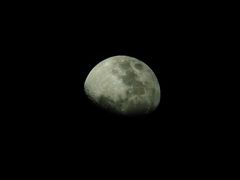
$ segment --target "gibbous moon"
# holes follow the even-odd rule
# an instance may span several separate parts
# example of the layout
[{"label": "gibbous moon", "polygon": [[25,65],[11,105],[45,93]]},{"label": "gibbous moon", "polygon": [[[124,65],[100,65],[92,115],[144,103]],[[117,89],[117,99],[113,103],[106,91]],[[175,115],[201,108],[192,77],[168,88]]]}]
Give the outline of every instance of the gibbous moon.
[{"label": "gibbous moon", "polygon": [[96,104],[100,107],[115,113],[125,115],[134,115],[147,114],[155,110],[159,104],[160,100],[160,86],[158,81],[153,71],[143,62],[135,58],[127,56],[114,56],[104,60],[99,63],[91,70],[86,79],[84,85],[84,89],[87,96]]}]

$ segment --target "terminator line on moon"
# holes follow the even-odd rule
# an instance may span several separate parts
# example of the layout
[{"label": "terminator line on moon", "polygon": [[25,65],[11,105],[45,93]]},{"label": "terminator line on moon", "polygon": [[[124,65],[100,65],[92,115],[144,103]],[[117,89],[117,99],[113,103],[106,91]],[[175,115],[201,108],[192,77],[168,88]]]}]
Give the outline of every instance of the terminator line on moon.
[{"label": "terminator line on moon", "polygon": [[84,89],[87,96],[96,104],[100,107],[115,113],[125,115],[134,115],[147,114],[155,110],[159,104],[160,100],[160,86],[156,77],[153,71],[143,62],[135,58],[127,56],[114,56],[104,60],[99,63],[91,70],[86,79],[84,85]]}]

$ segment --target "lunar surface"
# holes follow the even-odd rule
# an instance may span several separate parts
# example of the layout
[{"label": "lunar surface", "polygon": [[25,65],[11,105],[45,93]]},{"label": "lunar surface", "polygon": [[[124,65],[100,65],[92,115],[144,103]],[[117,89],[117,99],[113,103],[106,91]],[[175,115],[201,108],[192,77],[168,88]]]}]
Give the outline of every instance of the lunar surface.
[{"label": "lunar surface", "polygon": [[96,104],[100,107],[115,113],[125,115],[133,115],[148,114],[156,109],[160,101],[160,86],[156,77],[153,71],[143,62],[135,58],[127,56],[113,56],[102,61],[95,66],[90,72],[85,81],[84,85],[84,89],[87,96]]}]

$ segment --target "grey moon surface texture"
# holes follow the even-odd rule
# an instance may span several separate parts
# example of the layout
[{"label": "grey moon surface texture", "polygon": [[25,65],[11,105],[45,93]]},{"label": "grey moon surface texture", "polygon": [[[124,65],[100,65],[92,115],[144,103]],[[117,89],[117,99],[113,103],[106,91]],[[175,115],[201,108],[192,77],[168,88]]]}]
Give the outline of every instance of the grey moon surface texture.
[{"label": "grey moon surface texture", "polygon": [[156,76],[149,66],[143,62],[133,57],[120,55],[118,56],[114,56],[106,59],[97,64],[90,72],[87,77],[84,84],[84,90],[89,99],[97,105],[102,108],[111,112],[123,115],[136,115],[147,114],[155,110],[158,106],[160,102],[160,86]]}]

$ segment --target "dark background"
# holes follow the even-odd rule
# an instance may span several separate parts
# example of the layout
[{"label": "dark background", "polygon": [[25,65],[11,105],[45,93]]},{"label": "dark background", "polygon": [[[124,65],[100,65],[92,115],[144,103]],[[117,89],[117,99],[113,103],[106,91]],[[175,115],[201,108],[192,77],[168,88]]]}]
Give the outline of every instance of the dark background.
[{"label": "dark background", "polygon": [[[212,93],[209,87],[214,81],[207,74],[215,60],[216,44],[221,41],[218,37],[218,31],[213,27],[217,20],[216,15],[205,15],[211,11],[199,8],[195,5],[189,8],[183,4],[158,4],[150,6],[144,4],[142,7],[116,4],[99,9],[97,5],[87,7],[79,5],[62,6],[56,5],[33,6],[26,10],[18,9],[15,14],[8,14],[12,19],[7,27],[8,35],[8,43],[6,47],[11,47],[8,58],[11,68],[15,71],[10,92],[13,96],[9,102],[12,109],[9,113],[9,122],[14,142],[18,142],[20,147],[31,146],[31,152],[43,152],[46,156],[40,154],[39,158],[50,157],[60,163],[62,158],[58,158],[61,153],[73,159],[79,159],[83,157],[98,160],[100,166],[105,157],[114,157],[118,161],[125,160],[141,164],[142,161],[152,160],[169,170],[173,164],[179,167],[186,161],[190,164],[197,160],[204,159],[206,153],[215,154],[209,149],[216,141],[215,130],[219,122],[210,115],[205,115],[212,110],[212,99],[207,97]],[[87,75],[96,64],[109,57],[116,55],[125,55],[132,56],[141,60],[150,66],[155,73],[159,81],[161,89],[161,100],[157,110],[146,116],[130,117],[117,116],[103,111],[92,105],[85,95],[83,87]]]},{"label": "dark background", "polygon": [[[13,15],[12,26],[9,30],[12,35],[12,44],[17,50],[14,54],[17,59],[15,64],[23,76],[15,77],[20,82],[18,94],[24,101],[18,101],[20,107],[19,113],[26,116],[24,123],[29,129],[36,130],[44,129],[49,133],[64,135],[73,133],[80,134],[88,133],[97,137],[106,133],[108,137],[112,138],[111,134],[121,137],[133,134],[141,136],[149,135],[150,140],[164,136],[171,138],[185,137],[192,138],[189,134],[198,132],[203,126],[207,127],[204,120],[197,120],[206,109],[201,105],[205,87],[201,86],[201,79],[204,75],[202,68],[206,66],[210,57],[207,57],[212,41],[209,37],[211,33],[210,21],[204,21],[201,14],[193,12],[197,9],[182,10],[175,6],[156,6],[136,8],[125,6],[117,8],[108,8],[104,10],[90,9],[85,10],[76,8],[48,6],[42,9],[37,7],[21,12],[19,16]],[[161,99],[159,107],[150,115],[129,118],[106,113],[91,104],[84,93],[83,84],[88,74],[97,63],[107,58],[116,55],[126,55],[135,57],[143,61],[150,66],[155,73],[159,81],[161,89]]]}]

